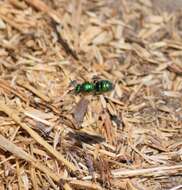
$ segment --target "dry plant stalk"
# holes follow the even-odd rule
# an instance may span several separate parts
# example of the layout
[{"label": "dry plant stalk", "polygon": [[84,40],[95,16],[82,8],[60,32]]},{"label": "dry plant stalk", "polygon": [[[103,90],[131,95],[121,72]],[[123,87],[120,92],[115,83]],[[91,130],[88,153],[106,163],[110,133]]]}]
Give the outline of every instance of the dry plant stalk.
[{"label": "dry plant stalk", "polygon": [[10,118],[11,118],[25,130],[29,133],[29,135],[33,138],[48,151],[54,156],[61,162],[67,166],[70,170],[75,171],[78,169],[70,162],[65,159],[58,151],[54,150],[52,146],[50,145],[41,137],[33,130],[24,123],[23,124],[18,116],[18,114],[16,114],[14,110],[10,109],[2,100],[0,103],[0,107],[1,111],[5,112]]},{"label": "dry plant stalk", "polygon": [[[182,158],[182,69],[181,65],[182,59],[181,7],[180,0],[113,0],[108,1],[102,0],[87,1],[87,0],[62,1],[26,0],[5,0],[0,2],[0,101],[0,147],[7,151],[0,151],[0,189],[22,189],[26,188],[79,189],[145,189],[149,190],[180,189],[182,182],[181,176],[182,168],[181,164]],[[115,87],[113,91],[99,95],[91,94],[73,94],[74,83],[106,79],[111,81]],[[105,159],[99,163],[102,167],[97,164],[101,157]],[[33,131],[29,125],[33,126],[38,130]]]},{"label": "dry plant stalk", "polygon": [[59,175],[54,173],[55,172],[49,171],[51,170],[39,162],[34,158],[23,150],[15,145],[15,144],[10,141],[1,135],[0,136],[0,146],[3,150],[11,152],[13,155],[24,160],[25,160],[30,163],[36,168],[40,170],[45,173],[45,174],[50,176],[54,180],[57,182],[59,182],[61,178]]},{"label": "dry plant stalk", "polygon": [[114,178],[124,178],[129,177],[144,176],[148,176],[146,177],[153,176],[160,176],[171,175],[177,173],[181,173],[182,171],[182,165],[175,165],[171,166],[165,166],[150,168],[141,169],[129,170],[124,170],[120,169],[114,170],[111,172]]},{"label": "dry plant stalk", "polygon": [[48,103],[50,102],[50,101],[49,97],[46,96],[38,90],[34,88],[34,87],[29,84],[19,80],[16,82],[21,86],[30,91],[38,97],[42,99],[44,101]]},{"label": "dry plant stalk", "polygon": [[39,0],[25,0],[25,2],[26,2],[40,11],[44,12],[49,15],[52,19],[58,23],[62,24],[61,23],[61,22],[58,14],[52,9],[46,5],[43,1]]}]

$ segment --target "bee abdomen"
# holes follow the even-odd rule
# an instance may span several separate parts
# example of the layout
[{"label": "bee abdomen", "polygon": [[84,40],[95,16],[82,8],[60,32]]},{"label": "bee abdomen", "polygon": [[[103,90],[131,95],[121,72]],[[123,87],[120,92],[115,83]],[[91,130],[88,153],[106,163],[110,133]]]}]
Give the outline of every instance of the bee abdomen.
[{"label": "bee abdomen", "polygon": [[95,88],[96,92],[100,93],[105,92],[107,92],[113,89],[113,85],[110,81],[106,80],[102,80],[97,82],[96,81]]}]

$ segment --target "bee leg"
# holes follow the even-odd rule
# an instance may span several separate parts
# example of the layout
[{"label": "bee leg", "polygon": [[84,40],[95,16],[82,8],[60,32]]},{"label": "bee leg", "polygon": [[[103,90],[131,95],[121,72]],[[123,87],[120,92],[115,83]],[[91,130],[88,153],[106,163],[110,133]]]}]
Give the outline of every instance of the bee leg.
[{"label": "bee leg", "polygon": [[102,78],[98,77],[100,76],[94,75],[92,78],[93,83],[95,83]]},{"label": "bee leg", "polygon": [[76,87],[77,85],[78,84],[76,80],[70,80],[69,87]]}]

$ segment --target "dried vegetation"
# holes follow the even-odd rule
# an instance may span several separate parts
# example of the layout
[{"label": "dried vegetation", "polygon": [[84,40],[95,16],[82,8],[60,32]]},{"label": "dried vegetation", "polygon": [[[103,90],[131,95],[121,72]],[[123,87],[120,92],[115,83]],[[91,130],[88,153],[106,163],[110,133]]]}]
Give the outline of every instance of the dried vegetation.
[{"label": "dried vegetation", "polygon": [[[167,5],[162,1],[143,0],[68,0],[1,0],[0,5],[0,149],[0,189],[4,190],[29,189],[63,189],[67,190],[76,189],[92,189],[151,190],[180,189],[182,184],[182,44],[182,12],[177,9],[181,2],[176,0],[173,4],[166,0]],[[96,78],[110,79],[115,85],[114,91],[101,95],[75,95],[72,91],[75,82],[91,81]]]}]

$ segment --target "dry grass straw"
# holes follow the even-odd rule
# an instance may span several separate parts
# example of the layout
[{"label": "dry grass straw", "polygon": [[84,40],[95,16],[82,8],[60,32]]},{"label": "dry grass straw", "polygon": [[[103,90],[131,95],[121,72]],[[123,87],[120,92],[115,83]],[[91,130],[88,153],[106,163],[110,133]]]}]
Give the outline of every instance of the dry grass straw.
[{"label": "dry grass straw", "polygon": [[57,160],[58,160],[67,166],[70,170],[75,171],[77,170],[75,166],[71,163],[69,162],[65,159],[63,157],[59,152],[55,150],[42,138],[28,126],[25,123],[21,122],[20,118],[18,117],[17,110],[12,110],[8,107],[2,102],[0,102],[0,107],[1,111],[5,112],[6,114],[16,122],[25,130],[29,133],[29,135],[45,148],[47,151],[57,158]]},{"label": "dry grass straw", "polygon": [[[182,182],[182,88],[182,34],[181,13],[180,8],[181,2],[177,0],[133,0],[112,0],[108,1],[102,0],[87,1],[83,0],[62,1],[54,0],[50,1],[34,0],[2,0],[0,4],[0,158],[0,189],[63,189],[67,190],[78,189],[117,189],[136,190],[145,189],[149,190],[180,189]],[[105,79],[112,81],[115,86],[113,91],[101,95],[89,94],[73,94],[74,85],[87,81]]]}]

